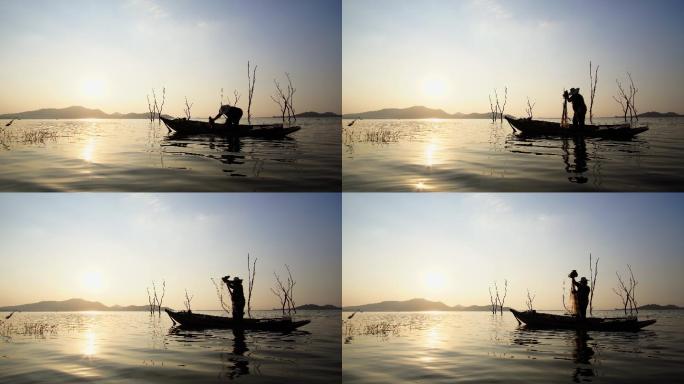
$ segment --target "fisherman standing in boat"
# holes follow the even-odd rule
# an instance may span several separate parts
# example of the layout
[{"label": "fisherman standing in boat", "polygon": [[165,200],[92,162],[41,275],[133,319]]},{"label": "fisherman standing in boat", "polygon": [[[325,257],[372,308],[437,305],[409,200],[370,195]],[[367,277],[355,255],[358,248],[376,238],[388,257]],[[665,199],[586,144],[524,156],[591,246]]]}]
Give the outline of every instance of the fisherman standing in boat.
[{"label": "fisherman standing in boat", "polygon": [[568,101],[572,103],[573,111],[573,128],[584,128],[585,122],[585,117],[587,109],[583,96],[579,92],[579,88],[571,88],[569,94],[566,90],[563,94],[563,97]]},{"label": "fisherman standing in boat", "polygon": [[214,121],[222,116],[226,116],[226,124],[235,127],[239,125],[239,122],[243,114],[243,110],[237,107],[229,105],[222,105],[219,110],[218,114],[214,117],[209,117],[209,121],[213,126]]},{"label": "fisherman standing in boat", "polygon": [[231,281],[230,276],[226,276],[221,279],[227,285],[229,293],[231,297],[232,305],[232,318],[237,321],[241,321],[244,316],[245,298],[242,284],[243,280],[235,276]]},{"label": "fisherman standing in boat", "polygon": [[569,276],[572,280],[572,286],[571,290],[576,304],[576,308],[577,316],[581,319],[586,319],[586,311],[589,301],[590,288],[588,285],[588,281],[585,276],[581,278],[579,283],[574,280],[578,275],[574,269]]}]

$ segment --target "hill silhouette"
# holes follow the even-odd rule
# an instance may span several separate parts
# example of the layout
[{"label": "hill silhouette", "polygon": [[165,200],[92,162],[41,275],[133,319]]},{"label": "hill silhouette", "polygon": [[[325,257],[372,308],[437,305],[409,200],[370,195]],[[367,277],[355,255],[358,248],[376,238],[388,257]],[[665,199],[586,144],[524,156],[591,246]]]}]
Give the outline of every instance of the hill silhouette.
[{"label": "hill silhouette", "polygon": [[[476,306],[478,305],[468,306],[457,305],[452,307],[438,301],[432,301],[420,298],[414,298],[414,299],[403,301],[385,301],[377,303],[344,307],[343,310],[348,311],[388,312],[419,311],[491,311],[491,305]],[[507,310],[509,308],[506,307],[503,309]]]},{"label": "hill silhouette", "polygon": [[451,119],[455,118],[464,119],[487,119],[491,118],[491,113],[471,113],[467,114],[461,113],[450,114],[441,109],[435,109],[422,106],[414,106],[406,108],[389,108],[373,111],[344,114],[343,117],[353,119],[421,119],[432,118]]},{"label": "hill silhouette", "polygon": [[328,305],[307,304],[296,307],[297,310],[339,310],[342,308],[332,305]]},{"label": "hill silhouette", "polygon": [[638,115],[640,117],[684,117],[684,115],[681,115],[674,112],[666,112],[664,113],[653,111],[649,112],[645,112]]},{"label": "hill silhouette", "polygon": [[[128,113],[124,114],[116,112],[111,114],[108,114],[99,109],[92,109],[81,106],[71,106],[64,108],[45,108],[36,110],[14,113],[0,115],[0,119],[79,119],[83,118],[122,119],[149,119],[149,113]],[[162,116],[169,117],[167,114]]]},{"label": "hill silhouette", "polygon": [[0,307],[0,312],[11,312],[15,311],[26,312],[47,312],[70,311],[149,311],[149,305],[135,306],[122,306],[116,305],[109,307],[97,301],[89,301],[78,298],[61,301],[42,301],[34,303],[11,306]]}]

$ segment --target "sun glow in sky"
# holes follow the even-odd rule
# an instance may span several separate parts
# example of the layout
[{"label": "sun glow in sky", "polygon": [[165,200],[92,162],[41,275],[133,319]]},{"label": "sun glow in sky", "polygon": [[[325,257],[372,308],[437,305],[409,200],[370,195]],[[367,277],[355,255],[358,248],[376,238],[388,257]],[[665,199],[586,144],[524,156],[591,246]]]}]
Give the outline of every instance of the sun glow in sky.
[{"label": "sun glow in sky", "polygon": [[81,91],[84,96],[94,101],[101,98],[106,95],[107,91],[107,84],[105,80],[101,78],[86,78],[81,81]]},{"label": "sun glow in sky", "polygon": [[684,11],[684,2],[672,0],[638,1],[607,0],[603,1],[579,0],[573,2],[522,0],[422,0],[344,0],[343,5],[343,112],[349,114],[385,108],[400,108],[418,105],[444,109],[448,113],[489,112],[488,96],[497,88],[501,94],[508,87],[507,113],[524,116],[527,97],[537,104],[534,109],[535,116],[560,117],[562,90],[577,86],[586,96],[589,88],[589,59],[600,66],[594,111],[596,116],[619,115],[620,107],[611,97],[617,93],[616,78],[625,81],[627,72],[631,73],[639,90],[638,105],[640,113],[654,110],[684,113],[684,73],[681,69],[684,62],[684,28],[680,18]]},{"label": "sun glow in sky", "polygon": [[489,301],[488,289],[496,281],[501,288],[508,279],[509,288],[506,304],[524,309],[527,290],[536,295],[535,306],[541,309],[562,309],[563,282],[574,268],[583,276],[589,276],[589,254],[600,258],[594,301],[596,308],[616,308],[621,302],[611,289],[617,286],[616,271],[624,275],[630,263],[639,282],[639,303],[682,304],[684,258],[680,257],[684,244],[684,197],[679,194],[557,194],[547,193],[517,194],[439,193],[421,194],[345,193],[343,197],[343,306],[358,305],[389,300],[407,300],[418,297],[443,302],[448,305],[487,305]]},{"label": "sun glow in sky", "polygon": [[82,278],[82,286],[84,291],[90,294],[94,294],[98,293],[102,290],[103,286],[103,278],[102,274],[98,271],[94,271],[90,270],[92,271],[87,271],[83,273]]},{"label": "sun glow in sky", "polygon": [[182,117],[185,97],[193,104],[192,115],[205,117],[216,113],[220,102],[220,89],[232,97],[234,89],[242,94],[238,106],[246,110],[247,92],[247,60],[257,67],[252,113],[258,117],[275,115],[279,107],[269,98],[274,92],[274,78],[283,82],[288,71],[297,90],[295,107],[300,111],[341,112],[341,5],[339,1],[295,0],[286,2],[275,0],[244,1],[204,0],[193,1],[173,0],[57,0],[51,1],[28,0],[24,1],[0,1],[0,49],[3,58],[0,62],[0,114],[45,108],[60,108],[76,105],[101,109],[108,113],[147,112],[147,95],[166,86],[167,96],[164,111]]}]

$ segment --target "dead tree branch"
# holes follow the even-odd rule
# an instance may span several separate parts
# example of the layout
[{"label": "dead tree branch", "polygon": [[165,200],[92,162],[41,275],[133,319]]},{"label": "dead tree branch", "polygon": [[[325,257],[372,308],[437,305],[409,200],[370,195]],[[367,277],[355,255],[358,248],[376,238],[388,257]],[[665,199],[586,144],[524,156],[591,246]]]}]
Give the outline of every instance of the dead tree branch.
[{"label": "dead tree branch", "polygon": [[241,96],[241,95],[236,88],[234,91],[234,103],[231,105],[234,107],[236,107],[239,100]]},{"label": "dead tree branch", "polygon": [[592,64],[591,60],[589,64],[590,84],[590,102],[589,113],[590,123],[593,124],[593,107],[595,96],[598,77],[598,72],[599,66],[597,66],[592,74]]},{"label": "dead tree branch", "polygon": [[593,315],[593,298],[596,287],[596,282],[598,271],[597,265],[598,267],[599,256],[595,261],[592,267],[592,256],[590,252],[590,258],[589,262],[590,266],[591,292],[590,290],[589,307],[590,315]]},{"label": "dead tree branch", "polygon": [[491,95],[488,95],[489,99],[492,122],[495,122],[496,120],[496,116],[497,112],[492,101]]},{"label": "dead tree branch", "polygon": [[163,87],[162,94],[162,99],[160,104],[157,103],[156,95],[154,89],[152,90],[154,98],[155,103],[154,104],[158,121],[160,121],[160,117],[161,117],[165,101],[165,87]]},{"label": "dead tree branch", "polygon": [[526,112],[529,119],[532,119],[533,117],[533,109],[537,102],[531,103],[529,97],[527,97],[527,103]]},{"label": "dead tree branch", "polygon": [[211,280],[215,287],[216,291],[217,297],[222,308],[225,312],[229,314],[231,313],[230,308],[226,302],[225,301],[225,289],[223,284],[219,283],[213,278],[211,278]]},{"label": "dead tree branch", "polygon": [[[153,122],[155,117],[155,110],[152,105],[149,98],[149,94],[145,96],[147,96],[148,110],[150,121]],[[156,103],[155,104],[156,106]]]},{"label": "dead tree branch", "polygon": [[288,81],[287,92],[287,96],[288,100],[287,104],[289,108],[288,119],[288,123],[291,123],[291,120],[295,120],[293,121],[296,122],[296,113],[294,107],[294,103],[293,98],[296,91],[296,88],[293,87],[291,78],[289,73],[285,73],[286,77]]},{"label": "dead tree branch", "polygon": [[275,287],[271,288],[271,292],[279,298],[280,303],[283,316],[286,315],[286,310],[287,308],[287,316],[291,316],[292,312],[296,313],[296,308],[295,303],[293,297],[293,290],[296,283],[292,276],[289,266],[285,265],[286,269],[288,273],[288,277],[285,284],[282,281],[279,275],[274,271],[274,275],[276,284]]},{"label": "dead tree branch", "polygon": [[191,301],[194,297],[194,295],[190,296],[188,294],[187,289],[185,289],[185,296],[184,305],[187,311],[190,312],[191,312]]},{"label": "dead tree branch", "polygon": [[532,311],[533,309],[533,300],[535,299],[536,295],[531,295],[529,289],[527,289],[527,297],[526,304],[529,311]]},{"label": "dead tree branch", "polygon": [[255,277],[255,270],[257,258],[254,259],[253,264],[250,265],[250,256],[248,252],[248,294],[247,307],[248,315],[251,319],[251,300],[253,288]]},{"label": "dead tree branch", "polygon": [[623,310],[626,316],[627,314],[627,309],[629,309],[629,314],[631,317],[634,313],[638,313],[637,303],[634,297],[635,293],[635,288],[638,283],[634,276],[630,265],[628,263],[628,269],[630,274],[629,279],[626,285],[621,275],[616,271],[616,275],[618,279],[619,288],[613,288],[613,290],[621,299],[623,306]]},{"label": "dead tree branch", "polygon": [[247,70],[248,76],[248,105],[247,112],[248,124],[251,125],[251,106],[253,97],[255,82],[256,77],[255,77],[257,66],[255,65],[252,73],[250,75],[250,63],[248,60],[248,66]]},{"label": "dead tree branch", "polygon": [[187,119],[190,120],[191,118],[191,108],[194,103],[188,103],[187,97],[185,97],[185,106],[184,111]]},{"label": "dead tree branch", "polygon": [[507,293],[507,288],[508,284],[506,279],[505,281],[504,279],[505,283],[503,297],[501,298],[499,302],[499,306],[500,314],[503,315],[503,309],[505,300]]},{"label": "dead tree branch", "polygon": [[[505,108],[507,101],[507,87],[505,87],[504,98],[503,104],[502,105],[499,110],[500,114],[500,116],[499,117],[501,122],[503,122],[504,112],[505,112]],[[497,106],[498,104],[498,95],[497,97]]]},{"label": "dead tree branch", "polygon": [[271,96],[271,99],[278,104],[281,112],[281,118],[283,125],[285,122],[285,115],[288,110],[289,112],[288,104],[287,106],[288,99],[280,86],[280,84],[275,78],[274,83],[276,90],[276,94]]}]

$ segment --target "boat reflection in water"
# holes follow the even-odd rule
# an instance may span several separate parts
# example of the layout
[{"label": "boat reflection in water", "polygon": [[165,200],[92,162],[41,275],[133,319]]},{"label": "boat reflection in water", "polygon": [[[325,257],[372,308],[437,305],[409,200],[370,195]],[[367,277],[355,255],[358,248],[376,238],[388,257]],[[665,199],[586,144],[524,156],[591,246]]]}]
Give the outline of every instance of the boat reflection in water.
[{"label": "boat reflection in water", "polygon": [[554,360],[566,360],[571,361],[574,366],[572,372],[572,382],[591,381],[591,379],[586,379],[597,376],[596,367],[600,362],[598,356],[595,352],[593,347],[589,345],[589,341],[595,342],[589,335],[587,331],[579,330],[575,331],[565,330],[550,330],[528,329],[524,325],[519,327],[517,331],[513,333],[513,342],[514,344],[526,347],[530,358],[538,358],[533,356],[539,355],[542,345],[547,344],[554,344],[559,341],[566,344],[571,350],[571,357],[563,357],[562,353],[554,357]]},{"label": "boat reflection in water", "polygon": [[[637,137],[630,140],[607,140],[592,138],[588,139],[582,136],[555,138],[551,137],[529,136],[512,133],[506,137],[506,148],[512,153],[516,153],[541,156],[560,156],[569,182],[576,184],[586,184],[591,180],[594,186],[601,187],[603,178],[602,171],[602,160],[611,157],[614,152],[626,153],[632,156],[638,156],[641,148],[645,146],[645,141]],[[588,150],[588,143],[591,149]]]},{"label": "boat reflection in water", "polygon": [[[297,161],[298,151],[296,139],[289,137],[278,139],[268,140],[234,137],[226,137],[214,135],[181,135],[172,133],[165,137],[161,144],[162,152],[162,163],[164,155],[183,156],[215,160],[224,165],[232,167],[223,168],[223,172],[231,176],[243,177],[250,176],[258,176],[263,167],[265,161],[274,161],[280,164],[291,164]],[[174,168],[169,163],[161,166]]]},{"label": "boat reflection in water", "polygon": [[261,359],[255,362],[251,356],[249,345],[268,340],[277,343],[286,343],[284,349],[293,348],[288,344],[294,338],[310,335],[309,331],[298,330],[287,332],[275,332],[247,331],[236,329],[203,329],[189,328],[177,325],[170,328],[168,334],[173,340],[183,343],[193,343],[197,342],[208,343],[216,347],[215,351],[219,354],[221,362],[221,371],[218,376],[222,379],[227,379],[231,380],[252,374],[260,374],[259,368]]}]

